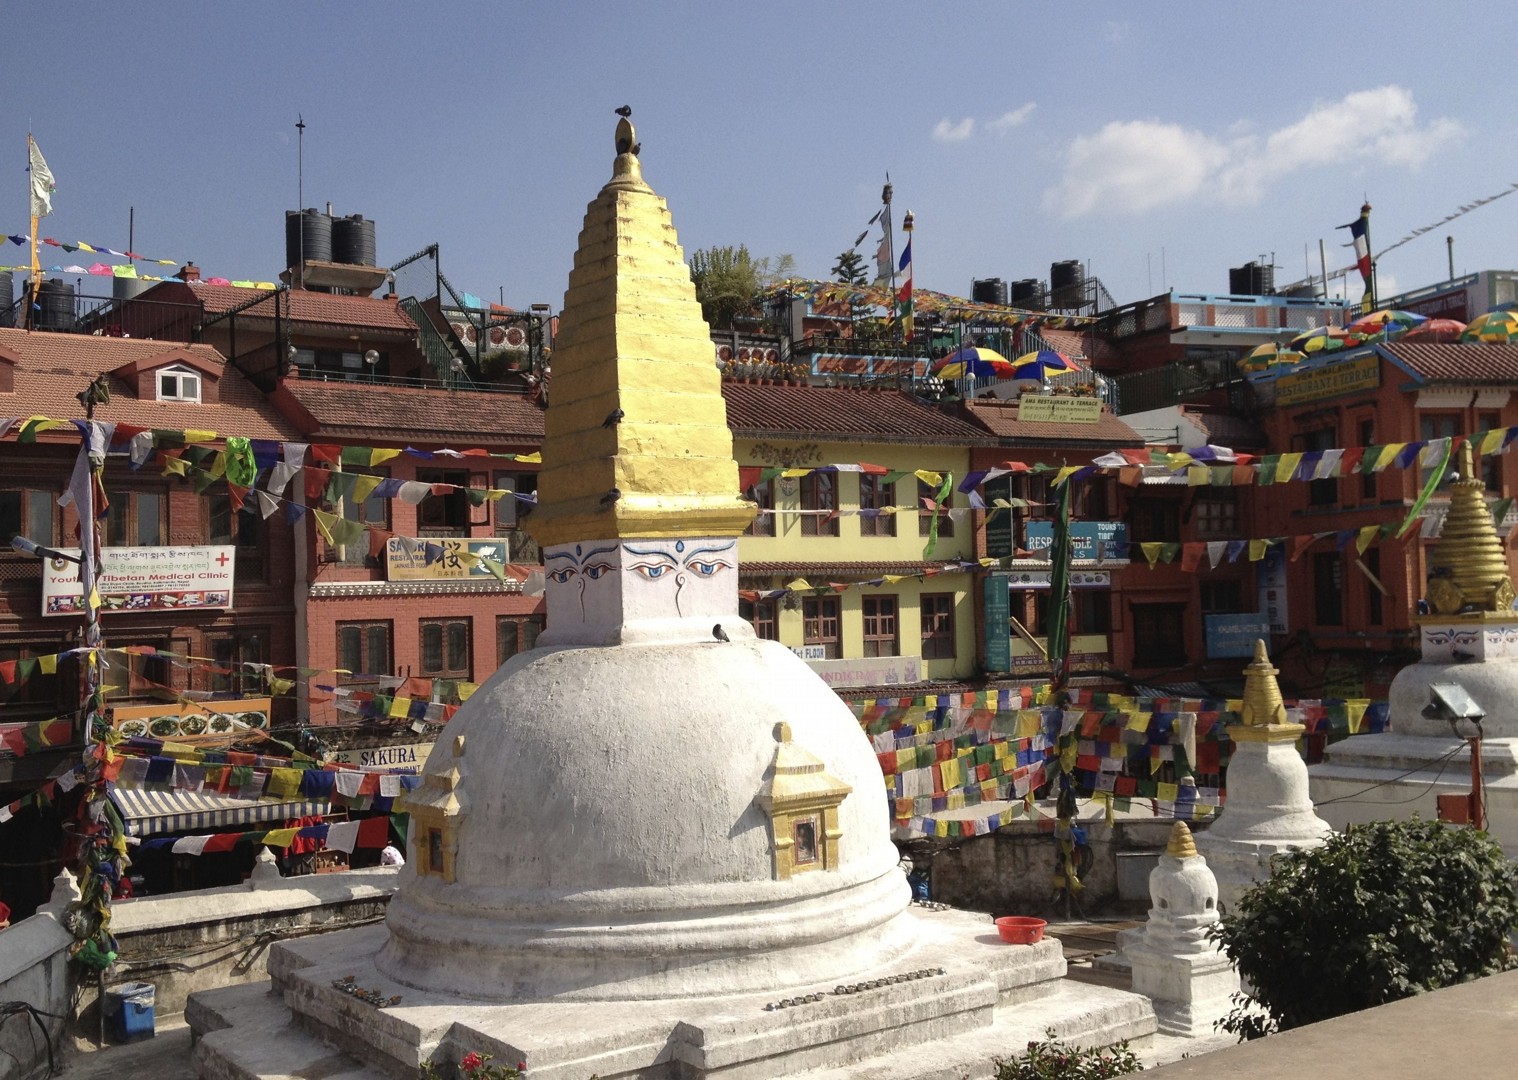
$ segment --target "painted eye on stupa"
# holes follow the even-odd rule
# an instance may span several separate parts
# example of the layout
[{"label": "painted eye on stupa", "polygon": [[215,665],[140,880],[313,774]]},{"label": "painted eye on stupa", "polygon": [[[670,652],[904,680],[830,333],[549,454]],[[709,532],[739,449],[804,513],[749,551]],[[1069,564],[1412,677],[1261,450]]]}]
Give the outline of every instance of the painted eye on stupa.
[{"label": "painted eye on stupa", "polygon": [[583,568],[582,573],[591,580],[598,580],[616,568],[609,563],[602,562],[590,565]]},{"label": "painted eye on stupa", "polygon": [[572,567],[567,567],[563,569],[548,571],[545,573],[547,578],[559,584],[563,584],[572,578],[577,575],[578,571]]},{"label": "painted eye on stupa", "polygon": [[692,559],[685,567],[702,578],[709,578],[724,570],[732,568],[729,563],[719,560],[706,561]]},{"label": "painted eye on stupa", "polygon": [[641,575],[646,579],[652,581],[659,580],[675,568],[671,564],[663,563],[636,563],[627,568]]}]

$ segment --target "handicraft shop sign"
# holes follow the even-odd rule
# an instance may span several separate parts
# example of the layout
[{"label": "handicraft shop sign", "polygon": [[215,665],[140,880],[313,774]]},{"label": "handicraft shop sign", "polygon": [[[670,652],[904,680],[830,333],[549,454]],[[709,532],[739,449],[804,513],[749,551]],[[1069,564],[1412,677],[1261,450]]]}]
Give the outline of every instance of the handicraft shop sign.
[{"label": "handicraft shop sign", "polygon": [[[102,613],[198,609],[224,609],[232,607],[235,564],[235,546],[222,545],[195,547],[106,547],[101,550],[100,571],[97,583]],[[43,560],[43,616],[78,615],[85,613],[77,562],[54,557]],[[80,549],[64,548],[59,551],[77,557]]]},{"label": "handicraft shop sign", "polygon": [[1072,397],[1056,395],[1024,394],[1019,398],[1018,417],[1019,422],[1047,422],[1093,424],[1099,422],[1102,406],[1101,399],[1094,397]]},{"label": "handicraft shop sign", "polygon": [[386,560],[387,578],[391,581],[493,578],[493,573],[479,561],[485,558],[499,565],[507,562],[507,541],[503,539],[429,539],[404,542],[399,538],[392,537],[386,543]]},{"label": "handicraft shop sign", "polygon": [[920,656],[905,656],[809,661],[808,665],[826,683],[833,688],[853,686],[877,685],[884,686],[915,684],[922,680]]},{"label": "handicraft shop sign", "polygon": [[1366,356],[1316,369],[1284,375],[1275,383],[1275,405],[1280,406],[1316,400],[1353,392],[1378,388],[1380,384],[1380,359],[1377,354]]}]

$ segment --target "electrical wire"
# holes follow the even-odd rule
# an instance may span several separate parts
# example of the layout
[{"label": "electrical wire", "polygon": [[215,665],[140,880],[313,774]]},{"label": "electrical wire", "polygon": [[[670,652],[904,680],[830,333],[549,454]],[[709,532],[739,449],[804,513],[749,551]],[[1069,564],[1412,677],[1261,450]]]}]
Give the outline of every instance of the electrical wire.
[{"label": "electrical wire", "polygon": [[1316,801],[1313,806],[1320,807],[1347,800],[1356,800],[1361,795],[1393,783],[1436,764],[1441,765],[1438,774],[1419,792],[1411,798],[1392,800],[1361,800],[1371,805],[1400,805],[1417,801],[1436,785],[1442,777],[1450,760],[1467,746],[1463,744],[1453,748],[1441,756],[1424,761],[1396,776],[1375,783],[1363,789],[1330,799]]}]

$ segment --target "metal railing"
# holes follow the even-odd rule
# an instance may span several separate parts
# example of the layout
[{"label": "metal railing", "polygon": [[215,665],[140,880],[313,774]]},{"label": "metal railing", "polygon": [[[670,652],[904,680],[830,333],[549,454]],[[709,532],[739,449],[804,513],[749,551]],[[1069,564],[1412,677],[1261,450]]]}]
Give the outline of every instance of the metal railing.
[{"label": "metal railing", "polygon": [[418,327],[418,344],[429,363],[439,384],[451,388],[476,388],[475,383],[469,377],[464,361],[441,335],[419,301],[410,296],[400,301],[402,308]]},{"label": "metal railing", "polygon": [[204,319],[204,307],[199,303],[73,294],[43,293],[36,307],[31,306],[29,290],[25,290],[8,308],[0,310],[0,327],[27,328],[44,331],[101,336],[174,341],[192,343],[200,341],[199,331]]}]

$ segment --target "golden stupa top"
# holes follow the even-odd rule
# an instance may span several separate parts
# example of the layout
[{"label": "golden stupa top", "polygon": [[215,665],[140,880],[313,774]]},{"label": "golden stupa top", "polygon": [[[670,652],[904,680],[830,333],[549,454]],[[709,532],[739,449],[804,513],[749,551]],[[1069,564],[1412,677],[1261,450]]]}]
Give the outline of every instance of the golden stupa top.
[{"label": "golden stupa top", "polygon": [[746,528],[756,509],[741,497],[714,349],[667,205],[643,180],[635,130],[625,114],[617,125],[613,176],[586,210],[554,350],[537,508],[526,525],[544,548],[569,542],[640,537],[737,536]]},{"label": "golden stupa top", "polygon": [[1467,440],[1462,446],[1458,477],[1450,484],[1449,507],[1439,541],[1430,556],[1427,598],[1434,613],[1441,616],[1500,612],[1511,616],[1515,593],[1504,548],[1484,496],[1485,485],[1475,471],[1472,444]]},{"label": "golden stupa top", "polygon": [[1184,821],[1178,820],[1174,822],[1165,852],[1167,856],[1178,859],[1194,858],[1200,856],[1191,832]]},{"label": "golden stupa top", "polygon": [[1257,638],[1253,659],[1244,671],[1246,678],[1242,701],[1241,723],[1228,727],[1228,735],[1235,740],[1293,741],[1296,736],[1305,730],[1304,726],[1290,721],[1276,677],[1278,671],[1270,662],[1265,642]]}]

